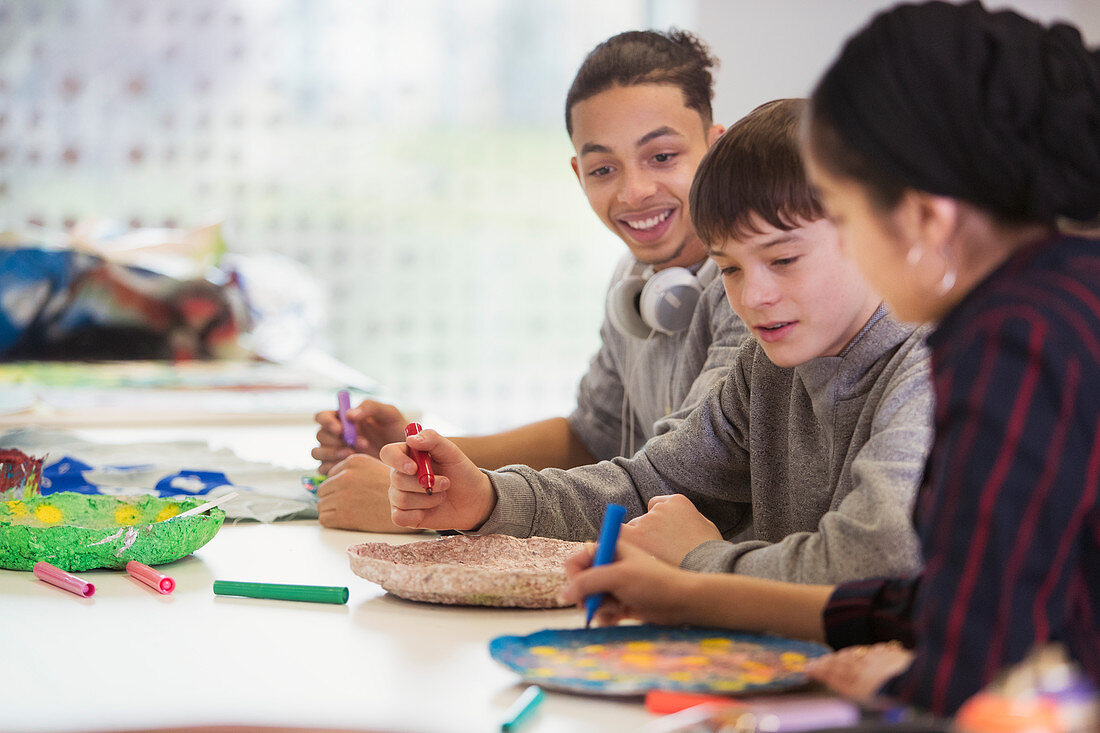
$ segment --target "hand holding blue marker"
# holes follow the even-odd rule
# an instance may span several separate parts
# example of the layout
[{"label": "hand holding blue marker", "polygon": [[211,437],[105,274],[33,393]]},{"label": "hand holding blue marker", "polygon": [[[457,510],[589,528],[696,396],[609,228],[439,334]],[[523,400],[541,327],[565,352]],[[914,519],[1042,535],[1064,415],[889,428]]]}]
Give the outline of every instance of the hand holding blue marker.
[{"label": "hand holding blue marker", "polygon": [[[606,508],[593,563],[593,567],[607,564],[614,560],[619,533],[626,510],[622,505],[608,504]],[[585,600],[586,612],[585,629],[589,628],[592,619],[602,602],[604,593],[598,593],[587,596]]]},{"label": "hand holding blue marker", "polygon": [[341,390],[337,392],[338,404],[338,415],[342,428],[342,436],[346,444],[353,449],[358,436],[355,426],[347,417],[347,412],[351,409],[349,392],[346,390]]}]

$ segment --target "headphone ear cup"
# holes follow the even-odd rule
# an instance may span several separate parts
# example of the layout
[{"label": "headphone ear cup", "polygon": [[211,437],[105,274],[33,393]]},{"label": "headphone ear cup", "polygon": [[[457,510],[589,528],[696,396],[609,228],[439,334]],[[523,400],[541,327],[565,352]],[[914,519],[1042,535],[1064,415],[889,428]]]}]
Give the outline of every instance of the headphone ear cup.
[{"label": "headphone ear cup", "polygon": [[668,334],[676,333],[688,327],[703,288],[697,277],[688,269],[680,267],[671,267],[656,272],[646,281],[641,293],[640,302],[640,314],[643,321],[655,330]]},{"label": "headphone ear cup", "polygon": [[628,335],[643,339],[648,337],[653,329],[644,321],[640,312],[640,300],[642,292],[646,285],[646,281],[643,277],[632,275],[619,280],[608,292],[606,313],[611,324],[620,334]]}]

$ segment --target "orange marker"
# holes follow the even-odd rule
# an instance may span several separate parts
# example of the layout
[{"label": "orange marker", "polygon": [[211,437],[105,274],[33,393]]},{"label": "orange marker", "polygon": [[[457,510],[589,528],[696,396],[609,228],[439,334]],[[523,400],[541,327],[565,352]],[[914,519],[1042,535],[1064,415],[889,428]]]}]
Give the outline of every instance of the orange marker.
[{"label": "orange marker", "polygon": [[733,702],[732,698],[713,695],[666,690],[649,690],[645,697],[645,706],[648,711],[655,714],[670,714],[706,703],[717,703],[727,705]]},{"label": "orange marker", "polygon": [[[419,484],[425,489],[427,494],[431,496],[435,481],[435,479],[429,455],[425,452],[410,448],[411,455],[417,466],[417,472]],[[404,430],[406,437],[419,434],[422,430],[422,426],[418,423],[414,422],[408,424]]]}]

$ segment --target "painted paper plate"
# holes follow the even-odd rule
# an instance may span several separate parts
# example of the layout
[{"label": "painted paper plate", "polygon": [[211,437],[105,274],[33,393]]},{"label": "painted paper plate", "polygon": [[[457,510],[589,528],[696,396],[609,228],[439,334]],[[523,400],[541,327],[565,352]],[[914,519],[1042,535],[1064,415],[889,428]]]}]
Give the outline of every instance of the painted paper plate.
[{"label": "painted paper plate", "polygon": [[490,641],[490,656],[519,674],[527,682],[554,689],[600,695],[635,696],[656,689],[698,693],[732,695],[782,690],[801,686],[809,682],[802,669],[807,660],[832,651],[823,645],[780,637],[733,632],[725,630],[647,625],[631,625],[589,629],[546,630],[526,636],[501,636]]},{"label": "painted paper plate", "polygon": [[563,561],[580,548],[582,543],[539,537],[523,539],[497,534],[480,536],[453,536],[399,545],[384,543],[367,543],[348,547],[351,569],[358,575],[380,585],[392,594],[411,600],[445,604],[531,608],[552,608],[563,607],[557,596],[565,580]]},{"label": "painted paper plate", "polygon": [[17,500],[0,500],[0,567],[15,570],[31,570],[36,562],[43,560],[69,572],[103,568],[123,568],[128,561],[135,560],[150,565],[167,563],[185,556],[207,543],[222,526],[225,514],[221,509],[214,508],[197,515],[166,521],[177,514],[204,503],[206,498],[166,499],[150,496],[116,497],[60,492]]}]

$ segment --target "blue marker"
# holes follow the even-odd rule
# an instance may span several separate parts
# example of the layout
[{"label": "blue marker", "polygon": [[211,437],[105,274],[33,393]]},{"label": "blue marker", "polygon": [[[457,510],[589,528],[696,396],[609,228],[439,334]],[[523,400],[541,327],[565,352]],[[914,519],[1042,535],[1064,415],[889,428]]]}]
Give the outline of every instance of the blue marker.
[{"label": "blue marker", "polygon": [[[615,557],[616,547],[620,529],[626,510],[622,505],[608,504],[606,508],[593,563],[593,567],[609,564]],[[604,593],[596,593],[585,597],[586,615],[585,629],[589,628],[592,619],[602,602]]]}]

